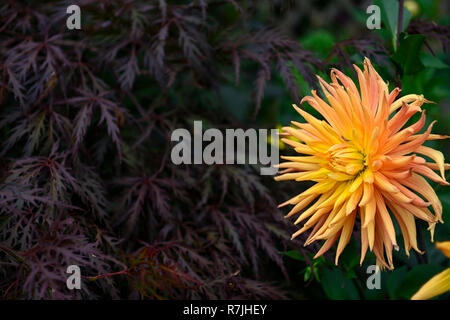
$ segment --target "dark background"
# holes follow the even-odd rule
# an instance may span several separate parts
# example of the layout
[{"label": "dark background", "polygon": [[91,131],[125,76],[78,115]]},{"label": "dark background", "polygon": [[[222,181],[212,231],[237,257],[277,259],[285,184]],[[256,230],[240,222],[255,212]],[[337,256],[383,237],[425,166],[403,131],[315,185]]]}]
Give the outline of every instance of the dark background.
[{"label": "dark background", "polygon": [[[343,253],[338,268],[333,263],[334,251],[317,260],[311,260],[320,243],[303,248],[304,236],[291,242],[292,223],[283,219],[284,212],[275,206],[308,187],[307,183],[274,182],[272,177],[261,177],[256,166],[174,166],[170,160],[170,133],[177,128],[192,128],[194,120],[203,120],[203,128],[275,128],[300,118],[290,106],[317,86],[315,73],[328,80],[330,67],[336,67],[355,79],[352,62],[360,66],[366,55],[391,88],[402,87],[402,95],[414,92],[438,103],[425,105],[427,121],[438,120],[434,133],[449,134],[449,2],[436,0],[404,1],[403,27],[397,30],[398,0],[375,1],[381,8],[382,30],[366,29],[366,8],[372,1],[241,1],[237,0],[149,1],[138,0],[98,1],[4,1],[0,5],[0,296],[4,299],[233,299],[408,299],[427,280],[450,264],[430,242],[426,224],[418,223],[419,247],[427,252],[423,255],[411,253],[409,260],[402,249],[394,254],[395,271],[383,273],[381,290],[366,289],[366,267],[376,261],[371,254],[360,268],[358,232]],[[436,226],[436,241],[449,240],[450,189],[432,183],[444,205],[444,224]],[[80,265],[83,276],[82,290],[69,291],[66,287],[66,267],[72,264]],[[66,29],[66,8],[73,3],[81,7],[81,30]],[[449,156],[449,141],[441,140],[427,144]],[[293,152],[281,146],[281,155]]]}]

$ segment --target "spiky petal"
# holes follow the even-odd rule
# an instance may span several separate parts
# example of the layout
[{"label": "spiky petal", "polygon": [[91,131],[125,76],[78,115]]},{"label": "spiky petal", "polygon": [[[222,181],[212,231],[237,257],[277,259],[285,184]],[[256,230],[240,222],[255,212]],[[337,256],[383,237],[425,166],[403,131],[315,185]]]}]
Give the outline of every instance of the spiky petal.
[{"label": "spiky petal", "polygon": [[450,268],[447,269],[438,274],[433,277],[422,286],[416,294],[414,294],[411,300],[425,300],[430,299],[436,296],[444,293],[450,291]]}]

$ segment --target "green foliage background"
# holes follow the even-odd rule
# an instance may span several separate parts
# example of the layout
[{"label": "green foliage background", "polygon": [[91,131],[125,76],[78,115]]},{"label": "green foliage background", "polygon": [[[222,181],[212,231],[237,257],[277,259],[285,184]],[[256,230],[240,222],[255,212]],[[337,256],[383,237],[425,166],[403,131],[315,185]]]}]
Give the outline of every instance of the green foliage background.
[{"label": "green foliage background", "polygon": [[[381,64],[372,59],[372,63],[383,78],[391,83],[390,89],[399,86],[402,90],[400,95],[413,94],[422,94],[428,99],[437,103],[424,105],[427,115],[427,123],[437,119],[437,124],[433,131],[448,135],[450,131],[450,84],[449,52],[444,50],[440,44],[426,35],[418,34],[407,34],[408,23],[414,19],[432,20],[438,24],[449,26],[448,5],[441,1],[409,1],[404,7],[402,31],[397,42],[398,1],[381,0],[372,2],[381,8],[382,29],[373,31],[388,50],[386,63]],[[383,272],[381,276],[381,290],[368,290],[364,281],[369,275],[365,273],[367,266],[375,262],[373,254],[368,257],[360,268],[359,263],[359,245],[352,239],[337,267],[332,263],[332,259],[320,258],[303,268],[299,265],[306,260],[296,251],[284,252],[288,257],[299,262],[298,278],[302,278],[313,295],[320,297],[320,291],[314,288],[319,285],[328,299],[408,299],[432,276],[450,266],[449,260],[430,242],[426,224],[418,223],[418,229],[420,248],[426,250],[423,256],[414,253],[408,258],[403,250],[394,253],[395,270]],[[305,48],[313,51],[332,65],[343,63],[333,52],[341,41],[353,61],[362,61],[364,56],[345,47],[345,40],[354,37],[358,30],[364,27],[368,14],[359,9],[363,6],[348,8],[348,16],[339,23],[325,18],[329,12],[347,9],[330,4],[319,12],[315,11],[307,26],[300,29],[298,40]],[[290,98],[277,96],[272,102],[267,98],[263,104],[261,113],[266,114],[259,119],[275,125],[274,119],[286,126],[290,121],[298,118],[290,107]],[[450,237],[450,190],[444,186],[432,183],[444,206],[443,215],[445,223],[436,227],[435,241],[448,241]],[[450,143],[446,140],[428,142],[427,145],[442,151],[448,163],[450,155]],[[311,90],[300,75],[296,78],[303,89]],[[449,299],[450,293],[441,295],[438,299]],[[318,72],[324,79],[329,80],[329,74]],[[345,74],[352,74],[352,69],[344,67]],[[273,87],[282,86],[281,82],[273,82]]]}]

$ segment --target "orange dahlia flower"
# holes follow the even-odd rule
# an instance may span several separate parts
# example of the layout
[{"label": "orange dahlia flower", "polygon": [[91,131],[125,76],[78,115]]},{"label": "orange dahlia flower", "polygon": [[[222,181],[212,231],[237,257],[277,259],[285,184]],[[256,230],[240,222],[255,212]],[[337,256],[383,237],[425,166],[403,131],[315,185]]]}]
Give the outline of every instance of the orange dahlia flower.
[{"label": "orange dahlia flower", "polygon": [[[417,133],[425,126],[425,111],[421,109],[423,103],[431,103],[421,95],[410,94],[395,100],[401,91],[398,87],[390,92],[387,85],[372,66],[370,60],[365,58],[363,72],[355,65],[359,83],[359,90],[351,79],[336,69],[332,69],[330,85],[318,76],[327,103],[312,90],[312,96],[304,97],[301,103],[306,102],[321,114],[325,120],[320,120],[294,105],[299,114],[305,119],[306,123],[291,121],[295,127],[284,127],[281,135],[298,138],[298,140],[283,138],[284,143],[293,147],[301,156],[280,156],[286,161],[278,166],[285,169],[274,180],[314,181],[315,185],[281,205],[295,205],[285,217],[295,215],[307,207],[296,220],[295,225],[308,218],[310,219],[293,235],[292,239],[312,227],[304,246],[316,240],[326,240],[315,258],[329,250],[338,239],[335,264],[351,237],[356,219],[361,223],[361,264],[369,248],[376,255],[378,266],[393,269],[392,248],[398,249],[392,217],[396,219],[403,235],[405,250],[408,256],[411,248],[420,252],[417,246],[415,218],[428,222],[432,242],[435,224],[442,221],[442,205],[433,189],[423,177],[444,185],[450,184],[445,180],[444,171],[450,168],[450,164],[445,164],[443,153],[422,145],[426,140],[443,139],[449,137],[430,133],[435,121],[422,133]],[[421,116],[417,123],[404,127],[408,120],[418,112]],[[424,156],[434,161],[429,163]],[[440,175],[433,171],[438,170]]]}]

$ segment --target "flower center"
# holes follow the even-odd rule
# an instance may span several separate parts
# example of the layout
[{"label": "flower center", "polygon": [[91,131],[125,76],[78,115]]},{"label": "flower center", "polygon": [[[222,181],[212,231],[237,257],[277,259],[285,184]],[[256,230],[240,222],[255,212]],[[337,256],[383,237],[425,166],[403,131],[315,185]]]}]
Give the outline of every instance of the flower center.
[{"label": "flower center", "polygon": [[355,176],[364,170],[367,164],[367,156],[359,150],[349,143],[343,143],[341,144],[337,144],[328,149],[327,153],[325,154],[328,161],[327,168],[335,172],[339,173],[343,173],[348,175]]}]

